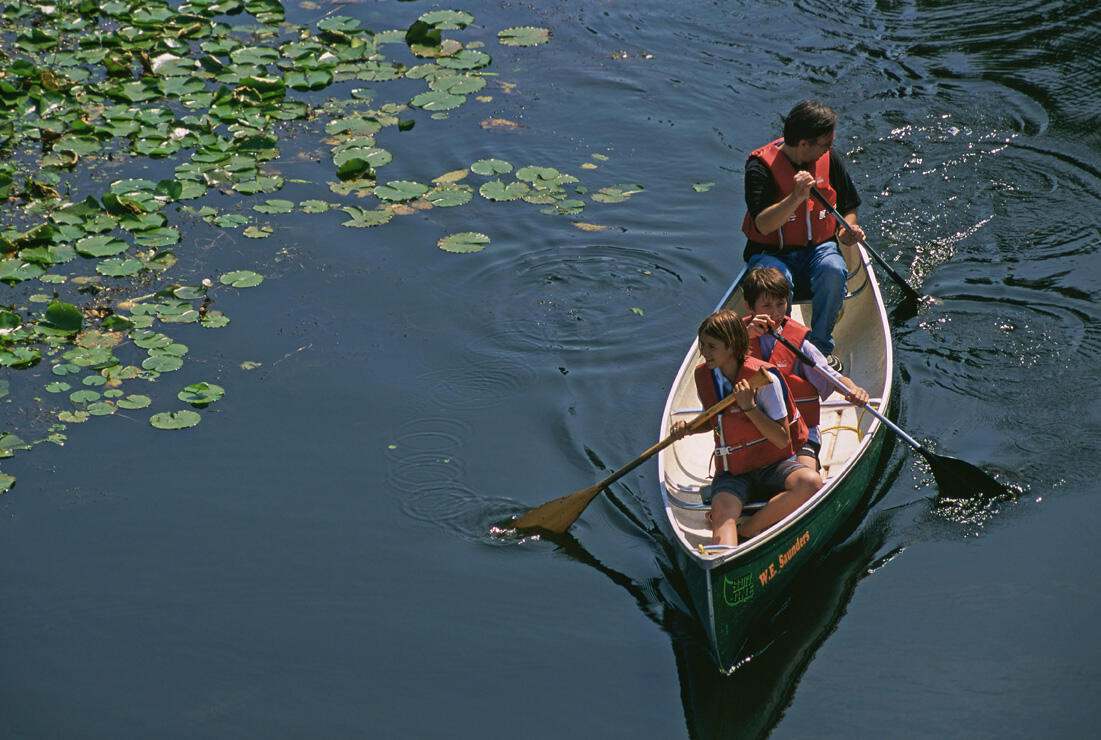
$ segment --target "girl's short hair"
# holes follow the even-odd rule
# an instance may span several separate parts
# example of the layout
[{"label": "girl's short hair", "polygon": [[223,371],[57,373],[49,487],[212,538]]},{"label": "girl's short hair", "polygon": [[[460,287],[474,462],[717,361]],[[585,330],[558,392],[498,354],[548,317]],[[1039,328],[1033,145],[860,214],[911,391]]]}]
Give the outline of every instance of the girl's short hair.
[{"label": "girl's short hair", "polygon": [[747,304],[752,307],[761,296],[766,296],[788,300],[792,289],[781,271],[773,267],[757,268],[748,272],[741,285],[743,296]]},{"label": "girl's short hair", "polygon": [[731,348],[739,363],[743,363],[748,350],[749,340],[744,323],[737,313],[729,309],[723,309],[713,313],[703,320],[698,329],[698,336],[701,340],[705,336],[709,336],[719,340]]}]

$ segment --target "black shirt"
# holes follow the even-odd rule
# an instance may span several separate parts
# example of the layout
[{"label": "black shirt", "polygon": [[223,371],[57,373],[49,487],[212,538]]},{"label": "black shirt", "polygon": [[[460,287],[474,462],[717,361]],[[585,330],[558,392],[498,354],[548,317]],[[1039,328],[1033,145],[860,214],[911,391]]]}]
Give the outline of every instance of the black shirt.
[{"label": "black shirt", "polygon": [[[765,164],[757,157],[748,159],[745,170],[745,199],[748,213],[753,220],[765,209],[780,200],[779,187]],[[838,193],[837,208],[843,215],[856,209],[861,205],[861,200],[841,158],[831,149],[830,154],[830,186]],[[762,251],[767,251],[776,247],[747,241],[744,258]]]}]

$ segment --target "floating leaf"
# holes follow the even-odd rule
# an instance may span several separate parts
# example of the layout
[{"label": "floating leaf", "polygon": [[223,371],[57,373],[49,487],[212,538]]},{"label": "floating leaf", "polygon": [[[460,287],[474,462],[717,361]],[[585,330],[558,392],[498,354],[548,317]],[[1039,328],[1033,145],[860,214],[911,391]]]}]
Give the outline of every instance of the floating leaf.
[{"label": "floating leaf", "polygon": [[631,307],[631,312],[641,317],[645,315],[643,309],[638,307]]},{"label": "floating leaf", "polygon": [[68,333],[77,333],[83,326],[83,315],[77,306],[54,299],[48,306],[44,315],[44,324],[50,328]]},{"label": "floating leaf", "polygon": [[171,372],[179,370],[183,365],[183,361],[180,357],[169,354],[153,354],[146,358],[141,365],[143,369],[159,372]]},{"label": "floating leaf", "polygon": [[69,398],[74,403],[87,403],[99,400],[101,396],[99,392],[88,390],[79,390],[70,394]]},{"label": "floating leaf", "polygon": [[448,172],[433,179],[432,182],[441,185],[445,185],[455,183],[464,179],[467,177],[470,171],[467,169],[461,169]]},{"label": "floating leaf", "polygon": [[30,367],[37,363],[41,358],[41,354],[38,350],[25,347],[15,347],[10,349],[0,349],[0,366],[4,366],[18,368]]},{"label": "floating leaf", "polygon": [[6,474],[0,473],[0,494],[7,492],[13,488],[17,479],[13,476]]},{"label": "floating leaf", "polygon": [[341,209],[351,217],[349,220],[343,222],[342,225],[355,228],[364,228],[387,224],[393,217],[393,212],[385,208],[369,210],[352,206],[348,206]]},{"label": "floating leaf", "polygon": [[500,180],[493,180],[483,184],[479,189],[479,193],[486,199],[496,201],[511,201],[521,198],[529,192],[530,187],[527,183],[521,182],[514,182],[506,184]]},{"label": "floating leaf", "polygon": [[262,366],[262,363],[253,361],[243,361],[240,365],[241,369],[248,371],[257,369]]},{"label": "floating leaf", "polygon": [[267,214],[282,214],[291,213],[294,208],[294,202],[288,200],[270,199],[261,204],[254,205],[251,209],[257,212]]},{"label": "floating leaf", "polygon": [[470,187],[458,185],[446,185],[435,188],[424,196],[425,200],[437,207],[453,207],[463,205],[469,202],[473,196],[473,191]]},{"label": "floating leaf", "polygon": [[470,170],[476,174],[490,176],[497,174],[506,174],[512,172],[513,167],[509,162],[498,159],[485,159],[476,161],[471,165]]},{"label": "floating leaf", "polygon": [[131,394],[123,398],[119,399],[116,403],[116,407],[131,410],[135,410],[147,407],[151,404],[151,399],[147,396],[139,394]]},{"label": "floating leaf", "polygon": [[482,251],[490,242],[490,238],[484,234],[473,232],[461,232],[441,238],[438,242],[439,248],[444,251],[456,253],[472,253]]},{"label": "floating leaf", "polygon": [[609,226],[582,222],[574,222],[574,226],[582,231],[591,232],[600,232],[608,230]]},{"label": "floating leaf", "polygon": [[591,196],[593,201],[604,203],[618,203],[626,200],[633,195],[644,190],[643,186],[635,184],[622,184],[602,188]]},{"label": "floating leaf", "polygon": [[549,29],[529,26],[506,28],[498,33],[498,40],[501,45],[527,47],[541,45],[549,40],[551,33]]},{"label": "floating leaf", "polygon": [[63,411],[57,414],[57,418],[61,421],[67,423],[82,423],[88,420],[91,416],[85,411]]},{"label": "floating leaf", "polygon": [[144,267],[143,263],[138,260],[132,259],[123,259],[113,258],[101,261],[96,267],[96,271],[103,275],[111,277],[124,277],[134,275],[141,271]]},{"label": "floating leaf", "polygon": [[150,419],[150,424],[156,428],[166,430],[176,430],[194,427],[200,422],[201,418],[199,414],[195,412],[186,410],[171,412],[164,412],[153,415]]},{"label": "floating leaf", "polygon": [[710,190],[716,183],[712,181],[707,182],[697,182],[692,185],[693,189],[697,192],[706,192]]},{"label": "floating leaf", "polygon": [[303,201],[298,205],[304,213],[315,214],[326,212],[330,209],[330,204],[325,201],[313,199],[309,200]]},{"label": "floating leaf", "polygon": [[204,407],[219,400],[223,397],[225,392],[223,387],[215,384],[204,382],[200,382],[186,386],[179,392],[178,397],[180,400],[197,407]]},{"label": "floating leaf", "polygon": [[418,198],[428,192],[429,188],[423,184],[412,181],[395,180],[387,182],[386,185],[375,187],[375,196],[388,202],[402,202]]},{"label": "floating leaf", "polygon": [[111,415],[116,412],[116,408],[115,404],[105,401],[99,401],[90,404],[85,408],[86,412],[93,416],[102,416]]},{"label": "floating leaf", "polygon": [[127,243],[108,235],[96,235],[83,238],[76,242],[75,247],[76,251],[83,256],[90,257],[107,257],[114,256],[126,251],[130,247]]},{"label": "floating leaf", "polygon": [[419,17],[420,22],[446,30],[455,30],[464,28],[474,22],[474,16],[464,11],[450,10],[438,10],[425,13]]},{"label": "floating leaf", "polygon": [[454,55],[437,59],[437,64],[442,67],[465,70],[481,68],[490,64],[492,59],[488,54],[467,48]]},{"label": "floating leaf", "polygon": [[436,90],[422,93],[414,97],[410,102],[411,105],[422,108],[429,111],[438,111],[451,110],[459,107],[466,101],[466,97],[462,95],[458,95]]},{"label": "floating leaf", "polygon": [[273,232],[272,226],[263,225],[261,226],[250,226],[243,230],[243,235],[248,238],[258,239],[270,236]]},{"label": "floating leaf", "polygon": [[45,391],[52,393],[62,393],[71,390],[71,385],[62,381],[54,381],[45,386]]},{"label": "floating leaf", "polygon": [[255,287],[259,285],[263,282],[263,276],[255,272],[246,270],[239,270],[230,272],[222,275],[219,279],[222,284],[238,288],[244,288]]}]

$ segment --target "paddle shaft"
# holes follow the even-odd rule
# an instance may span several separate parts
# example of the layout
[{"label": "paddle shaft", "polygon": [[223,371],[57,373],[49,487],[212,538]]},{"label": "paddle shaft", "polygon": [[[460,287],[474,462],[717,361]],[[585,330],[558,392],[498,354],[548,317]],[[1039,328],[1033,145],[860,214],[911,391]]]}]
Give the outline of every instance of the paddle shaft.
[{"label": "paddle shaft", "polygon": [[[904,431],[866,402],[861,406],[887,426],[919,453],[927,456],[931,453]],[[819,368],[813,359],[785,338],[774,329],[770,329],[769,333],[778,341],[798,356],[801,361],[810,366]],[[823,373],[840,392],[846,395],[851,391],[843,383],[828,373]]]},{"label": "paddle shaft", "polygon": [[[858,244],[874,257],[879,264],[890,276],[907,294],[912,300],[921,301],[921,295],[908,284],[890,265],[886,260],[863,239],[858,239]],[[856,235],[852,225],[847,222],[842,214],[831,204],[826,199],[818,189],[812,185],[811,190],[812,195],[830,210],[835,218],[852,236]]]},{"label": "paddle shaft", "polygon": [[[604,480],[590,487],[548,502],[529,511],[513,521],[511,525],[519,530],[540,529],[555,533],[565,532],[576,520],[595,497],[613,483],[680,438],[670,434]],[[737,395],[733,392],[686,424],[686,434],[700,431],[716,416],[736,402]],[[749,386],[755,390],[771,382],[771,375],[763,369],[748,377]]]}]

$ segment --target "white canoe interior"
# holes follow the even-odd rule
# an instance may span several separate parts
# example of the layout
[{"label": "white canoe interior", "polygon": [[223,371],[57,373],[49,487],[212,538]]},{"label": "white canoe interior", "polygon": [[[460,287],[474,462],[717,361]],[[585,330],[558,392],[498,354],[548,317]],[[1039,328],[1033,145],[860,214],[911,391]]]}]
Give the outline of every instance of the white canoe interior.
[{"label": "white canoe interior", "polygon": [[[822,448],[820,458],[825,486],[809,501],[778,525],[732,550],[705,553],[700,546],[711,543],[711,530],[700,494],[711,481],[714,440],[711,434],[690,435],[661,451],[658,463],[663,502],[673,531],[683,547],[709,567],[756,547],[822,502],[863,452],[880,422],[862,408],[849,403],[837,392],[823,401],[821,419]],[[873,407],[886,414],[891,391],[892,356],[887,319],[879,289],[865,254],[851,254],[847,297],[834,332],[835,354],[843,360],[845,374],[868,391]],[[703,360],[694,341],[669,395],[662,420],[661,437],[666,437],[674,420],[690,420],[703,410],[696,392],[693,371]],[[720,305],[746,315],[748,311],[740,292],[735,286]],[[791,315],[806,326],[811,325],[811,302],[796,302]]]}]

